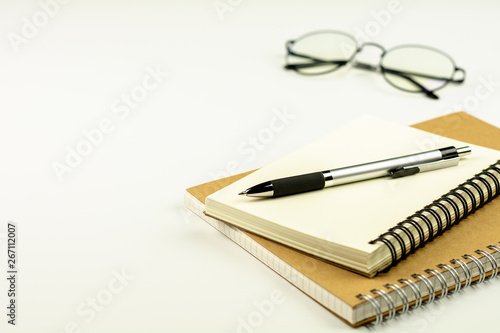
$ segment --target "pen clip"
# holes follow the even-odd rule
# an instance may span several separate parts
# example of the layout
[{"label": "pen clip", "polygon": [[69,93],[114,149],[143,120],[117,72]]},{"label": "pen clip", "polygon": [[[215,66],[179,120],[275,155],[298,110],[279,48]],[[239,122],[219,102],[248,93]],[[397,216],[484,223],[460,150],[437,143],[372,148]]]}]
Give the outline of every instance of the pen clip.
[{"label": "pen clip", "polygon": [[458,156],[453,158],[445,159],[433,162],[414,165],[405,166],[390,170],[389,171],[391,178],[399,178],[415,174],[421,172],[430,171],[449,167],[454,166],[458,166],[460,159]]}]

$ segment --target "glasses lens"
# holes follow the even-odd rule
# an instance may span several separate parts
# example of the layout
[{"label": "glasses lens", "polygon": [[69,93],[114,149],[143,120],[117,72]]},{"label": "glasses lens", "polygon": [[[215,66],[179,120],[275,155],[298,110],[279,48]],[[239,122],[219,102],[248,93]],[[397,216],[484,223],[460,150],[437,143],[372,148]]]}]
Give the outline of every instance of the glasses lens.
[{"label": "glasses lens", "polygon": [[445,54],[437,50],[430,48],[418,46],[402,46],[390,50],[384,55],[381,63],[382,71],[386,80],[391,84],[398,88],[406,91],[421,92],[426,90],[431,91],[437,90],[447,84],[453,77],[455,70],[455,65],[452,59]]},{"label": "glasses lens", "polygon": [[318,32],[306,35],[290,43],[288,47],[289,51],[286,58],[287,65],[292,66],[297,71],[303,74],[322,74],[330,72],[347,63],[355,54],[357,47],[356,42],[351,36],[338,32],[328,32]]}]

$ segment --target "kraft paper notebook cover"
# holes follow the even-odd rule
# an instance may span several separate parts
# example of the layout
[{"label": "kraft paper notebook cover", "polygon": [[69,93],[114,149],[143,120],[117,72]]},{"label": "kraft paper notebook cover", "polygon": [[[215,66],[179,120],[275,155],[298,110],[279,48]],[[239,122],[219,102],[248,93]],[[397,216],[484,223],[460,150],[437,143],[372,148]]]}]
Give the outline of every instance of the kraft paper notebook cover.
[{"label": "kraft paper notebook cover", "polygon": [[[410,306],[417,307],[424,301],[428,302],[476,282],[496,276],[498,269],[497,263],[500,257],[500,247],[494,245],[500,240],[500,225],[494,222],[500,220],[500,200],[493,200],[434,241],[421,248],[388,272],[370,279],[343,269],[274,242],[240,230],[213,218],[204,215],[204,201],[208,195],[244,176],[243,174],[189,188],[185,197],[186,206],[322,305],[352,326],[358,326],[371,321],[380,322],[384,317],[391,318],[397,311],[406,312]],[[449,137],[500,150],[500,129],[483,122],[465,113],[456,113],[418,124],[413,127]],[[469,257],[461,258],[465,253],[469,253]],[[492,189],[498,191],[496,185]]]},{"label": "kraft paper notebook cover", "polygon": [[[315,141],[275,161],[238,181],[207,197],[205,202],[206,214],[243,229],[371,277],[394,266],[426,241],[430,241],[460,221],[468,201],[472,201],[474,208],[491,197],[491,190],[500,177],[495,171],[485,172],[467,185],[457,189],[458,185],[500,159],[500,152],[457,141],[372,116],[362,116]],[[343,167],[450,146],[462,147],[471,145],[472,155],[461,158],[458,166],[444,168],[400,178],[381,177],[278,198],[257,198],[238,195],[243,189],[272,179]],[[415,158],[404,158],[415,163]]]}]

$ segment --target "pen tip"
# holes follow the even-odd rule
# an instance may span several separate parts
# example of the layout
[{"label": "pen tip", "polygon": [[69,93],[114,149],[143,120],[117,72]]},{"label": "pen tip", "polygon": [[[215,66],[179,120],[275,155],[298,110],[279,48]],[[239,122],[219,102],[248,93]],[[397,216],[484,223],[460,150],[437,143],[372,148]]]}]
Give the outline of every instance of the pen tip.
[{"label": "pen tip", "polygon": [[241,192],[237,195],[242,195],[246,196],[248,192],[248,190],[246,190]]}]

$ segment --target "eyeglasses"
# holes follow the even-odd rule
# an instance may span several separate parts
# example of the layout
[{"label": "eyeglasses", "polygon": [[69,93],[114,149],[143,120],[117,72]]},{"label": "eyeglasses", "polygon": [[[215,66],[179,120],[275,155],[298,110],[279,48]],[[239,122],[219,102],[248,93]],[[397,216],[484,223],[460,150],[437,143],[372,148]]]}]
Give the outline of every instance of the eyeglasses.
[{"label": "eyeglasses", "polygon": [[[332,72],[348,64],[352,65],[353,67],[376,72],[380,72],[388,83],[401,90],[417,93],[424,93],[428,98],[439,99],[434,92],[450,83],[463,83],[465,78],[465,70],[456,66],[454,60],[449,56],[441,51],[430,47],[418,45],[407,45],[397,46],[388,50],[376,43],[366,42],[359,46],[355,38],[348,34],[338,31],[317,31],[302,36],[297,39],[286,42],[287,51],[285,68],[306,75],[317,75]],[[377,65],[356,61],[355,57],[366,46],[374,46],[382,51],[379,63]]]}]

